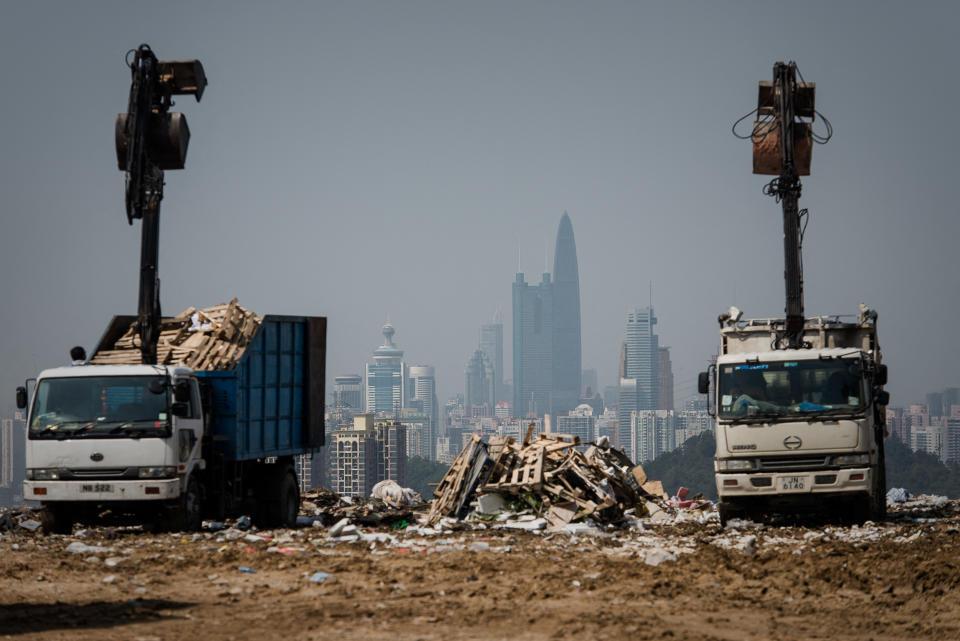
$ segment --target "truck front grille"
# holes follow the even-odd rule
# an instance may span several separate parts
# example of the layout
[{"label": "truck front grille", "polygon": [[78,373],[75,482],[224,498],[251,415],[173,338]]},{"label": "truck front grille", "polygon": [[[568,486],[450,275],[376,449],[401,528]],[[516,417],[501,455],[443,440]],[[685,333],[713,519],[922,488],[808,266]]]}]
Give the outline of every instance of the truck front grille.
[{"label": "truck front grille", "polygon": [[82,469],[69,469],[70,476],[77,478],[89,479],[112,478],[118,478],[127,475],[128,468],[86,468]]},{"label": "truck front grille", "polygon": [[824,456],[819,456],[815,457],[763,457],[759,459],[759,469],[762,471],[798,471],[822,469],[828,465],[828,457]]}]

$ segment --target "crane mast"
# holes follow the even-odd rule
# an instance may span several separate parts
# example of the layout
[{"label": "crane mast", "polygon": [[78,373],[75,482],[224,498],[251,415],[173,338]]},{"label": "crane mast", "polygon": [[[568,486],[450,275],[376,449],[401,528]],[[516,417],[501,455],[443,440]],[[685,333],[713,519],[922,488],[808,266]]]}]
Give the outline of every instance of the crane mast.
[{"label": "crane mast", "polygon": [[171,95],[192,94],[199,102],[207,82],[202,65],[198,60],[162,62],[158,60],[149,46],[145,44],[127,54],[132,77],[127,113],[117,115],[115,133],[118,168],[125,172],[126,192],[126,211],[129,225],[136,219],[142,219],[140,268],[136,332],[139,336],[142,364],[156,364],[161,313],[160,300],[160,283],[158,275],[160,203],[163,197],[164,169],[183,169],[190,134],[183,114],[168,110],[174,104]]}]

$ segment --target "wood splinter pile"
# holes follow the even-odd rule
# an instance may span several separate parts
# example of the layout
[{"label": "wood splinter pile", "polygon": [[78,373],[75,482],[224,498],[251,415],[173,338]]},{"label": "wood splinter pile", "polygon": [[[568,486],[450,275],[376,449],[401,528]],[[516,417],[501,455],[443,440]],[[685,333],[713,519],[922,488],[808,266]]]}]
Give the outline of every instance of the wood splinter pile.
[{"label": "wood splinter pile", "polygon": [[463,518],[468,510],[470,501],[475,495],[492,493],[525,497],[532,507],[538,502],[552,524],[555,519],[564,523],[590,517],[601,522],[615,523],[622,520],[626,509],[634,508],[639,516],[645,513],[647,501],[662,502],[662,485],[656,481],[648,481],[642,467],[636,466],[621,452],[606,445],[591,444],[584,452],[576,448],[581,444],[578,437],[564,434],[542,434],[532,441],[532,425],[523,443],[519,444],[511,437],[492,437],[487,445],[476,434],[453,463],[435,491],[430,520],[434,521],[443,516]]},{"label": "wood splinter pile", "polygon": [[[161,321],[157,352],[157,364],[185,366],[195,370],[223,370],[233,368],[259,327],[262,319],[238,304],[235,297],[229,302],[198,310],[192,307],[171,318],[165,318]],[[89,362],[94,365],[137,364],[141,363],[140,338],[135,331],[135,324],[131,326],[109,349],[100,349]]]}]

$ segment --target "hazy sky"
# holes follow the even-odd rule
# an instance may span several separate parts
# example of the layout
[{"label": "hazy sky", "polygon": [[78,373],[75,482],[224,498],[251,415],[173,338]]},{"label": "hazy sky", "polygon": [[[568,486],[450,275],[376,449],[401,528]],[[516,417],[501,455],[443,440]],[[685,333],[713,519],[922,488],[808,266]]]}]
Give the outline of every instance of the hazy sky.
[{"label": "hazy sky", "polygon": [[462,390],[464,365],[476,346],[478,326],[502,308],[507,364],[511,338],[510,292],[520,248],[527,280],[538,280],[565,209],[573,221],[580,266],[584,368],[597,368],[601,384],[612,384],[628,308],[646,305],[651,280],[662,345],[672,346],[679,401],[694,389],[695,376],[717,347],[716,315],[735,302],[749,316],[779,316],[783,310],[782,225],[779,205],[760,193],[767,177],[751,175],[751,145],[730,135],[731,123],[755,106],[758,80],[770,78],[774,61],[795,59],[806,79],[817,82],[817,106],[835,125],[834,140],[816,148],[800,204],[812,211],[804,251],[807,314],[855,313],[861,300],[877,309],[894,406],[920,400],[926,391],[959,384],[955,330],[960,309],[956,154],[960,143],[952,112],[958,103],[957,3],[827,2],[272,2],[0,2],[0,153],[2,389],[11,398],[17,381],[67,361],[71,344],[94,347],[111,315],[136,312],[140,229],[125,222],[122,173],[116,169],[113,135],[114,114],[125,111],[130,82],[124,52],[146,41],[161,59],[199,58],[211,82],[201,103],[178,99],[193,134],[185,171],[168,172],[161,217],[160,272],[165,313],[238,299],[257,313],[326,315],[329,319],[329,374],[360,373],[388,316],[409,362],[435,365],[442,398]]}]

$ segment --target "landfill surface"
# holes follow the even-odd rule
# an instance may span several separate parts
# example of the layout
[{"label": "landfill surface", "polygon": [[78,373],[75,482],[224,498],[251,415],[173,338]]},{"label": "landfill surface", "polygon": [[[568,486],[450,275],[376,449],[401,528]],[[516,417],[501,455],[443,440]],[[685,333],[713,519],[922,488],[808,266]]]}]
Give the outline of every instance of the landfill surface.
[{"label": "landfill surface", "polygon": [[0,634],[16,639],[131,639],[153,641],[192,638],[201,632],[205,641],[236,639],[737,639],[960,639],[960,502],[936,497],[891,494],[888,520],[859,526],[787,521],[760,524],[737,520],[722,528],[712,506],[669,506],[615,526],[586,520],[555,527],[530,510],[430,522],[425,511],[379,505],[353,505],[329,494],[305,496],[301,528],[258,532],[248,519],[206,524],[202,532],[149,534],[136,527],[77,526],[71,535],[45,535],[31,511],[0,513]]}]

